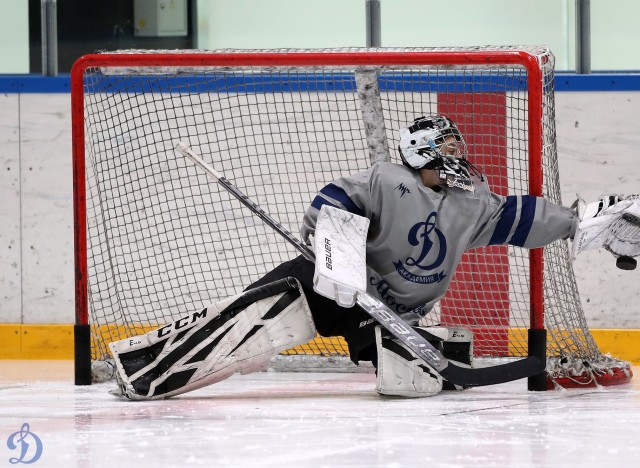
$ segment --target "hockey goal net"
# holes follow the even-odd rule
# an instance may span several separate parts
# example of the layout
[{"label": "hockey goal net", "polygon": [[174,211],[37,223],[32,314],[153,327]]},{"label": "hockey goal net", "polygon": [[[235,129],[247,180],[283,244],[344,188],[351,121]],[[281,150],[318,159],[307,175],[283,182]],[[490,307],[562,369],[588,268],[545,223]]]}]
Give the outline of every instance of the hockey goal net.
[{"label": "hockey goal net", "polygon": [[[380,160],[397,161],[398,129],[420,115],[443,113],[457,122],[467,141],[470,160],[487,175],[492,189],[501,195],[534,194],[561,203],[555,137],[553,56],[545,47],[502,48],[234,51],[133,51],[88,55],[78,60],[72,71],[76,281],[76,383],[87,383],[110,357],[107,344],[154,328],[236,293],[281,262],[298,255],[296,251],[173,149],[181,139],[291,231],[298,232],[301,218],[317,191],[334,179],[361,171]],[[566,240],[541,249],[495,246],[467,252],[448,293],[427,317],[430,324],[463,325],[475,332],[476,357],[515,357],[529,354],[528,329],[547,331],[547,387],[621,383],[631,379],[630,364],[601,354],[590,332],[581,307]],[[318,339],[290,351],[288,355],[338,357],[347,355],[340,338]],[[382,284],[378,289],[383,301],[386,293]]]}]

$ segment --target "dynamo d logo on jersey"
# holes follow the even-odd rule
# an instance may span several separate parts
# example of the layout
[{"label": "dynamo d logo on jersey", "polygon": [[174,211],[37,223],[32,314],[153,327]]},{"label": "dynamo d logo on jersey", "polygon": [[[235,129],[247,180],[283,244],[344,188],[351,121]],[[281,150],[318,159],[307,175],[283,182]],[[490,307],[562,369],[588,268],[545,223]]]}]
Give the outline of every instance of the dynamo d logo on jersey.
[{"label": "dynamo d logo on jersey", "polygon": [[423,284],[427,284],[440,282],[445,276],[444,271],[437,272],[427,275],[421,275],[408,271],[405,265],[410,266],[413,270],[416,268],[423,271],[431,271],[436,269],[442,265],[446,256],[447,248],[447,244],[445,236],[436,226],[436,221],[437,213],[434,211],[429,214],[424,222],[420,222],[414,225],[410,230],[408,236],[408,242],[413,246],[422,246],[419,255],[415,258],[410,256],[405,259],[404,264],[399,260],[393,263],[397,272],[405,279],[412,282]]}]

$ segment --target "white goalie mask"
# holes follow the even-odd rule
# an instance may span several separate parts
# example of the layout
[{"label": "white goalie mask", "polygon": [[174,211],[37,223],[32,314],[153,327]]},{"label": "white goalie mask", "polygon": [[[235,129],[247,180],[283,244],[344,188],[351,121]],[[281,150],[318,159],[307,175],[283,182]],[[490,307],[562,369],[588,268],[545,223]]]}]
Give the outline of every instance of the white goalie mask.
[{"label": "white goalie mask", "polygon": [[416,118],[412,124],[400,130],[399,152],[402,160],[405,165],[413,169],[430,169],[439,171],[440,185],[459,188],[470,191],[475,191],[468,168],[470,165],[466,158],[467,152],[466,144],[462,135],[455,123],[447,117],[437,115],[433,116]]}]

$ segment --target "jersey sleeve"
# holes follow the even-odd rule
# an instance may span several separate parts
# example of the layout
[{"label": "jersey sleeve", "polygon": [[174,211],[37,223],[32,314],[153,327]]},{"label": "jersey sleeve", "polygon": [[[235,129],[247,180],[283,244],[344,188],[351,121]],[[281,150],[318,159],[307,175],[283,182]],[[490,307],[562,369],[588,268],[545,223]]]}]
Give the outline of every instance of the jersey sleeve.
[{"label": "jersey sleeve", "polygon": [[314,233],[317,220],[321,207],[326,204],[362,216],[370,218],[371,213],[370,209],[371,201],[371,182],[376,165],[367,171],[356,174],[352,176],[338,179],[322,188],[313,200],[306,212],[303,219],[300,232],[303,240],[308,243],[308,237]]},{"label": "jersey sleeve", "polygon": [[484,219],[480,220],[479,227],[470,240],[469,249],[483,246],[507,244],[527,248],[535,248],[545,246],[557,240],[573,237],[579,221],[576,211],[550,202],[544,198],[527,195],[502,197],[491,193],[492,201],[484,214]]}]

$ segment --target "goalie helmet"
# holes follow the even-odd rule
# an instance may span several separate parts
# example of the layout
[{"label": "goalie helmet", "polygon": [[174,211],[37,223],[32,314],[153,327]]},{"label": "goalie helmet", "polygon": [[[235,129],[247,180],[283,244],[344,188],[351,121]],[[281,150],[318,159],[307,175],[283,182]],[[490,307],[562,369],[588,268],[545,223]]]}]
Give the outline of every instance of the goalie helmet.
[{"label": "goalie helmet", "polygon": [[467,151],[466,144],[462,135],[455,123],[445,116],[436,115],[427,117],[423,116],[416,118],[412,124],[400,130],[399,152],[403,163],[410,168],[418,170],[423,168],[439,171],[439,178],[442,185],[461,188],[465,190],[473,191],[474,189],[469,171],[469,164],[466,158]]}]

